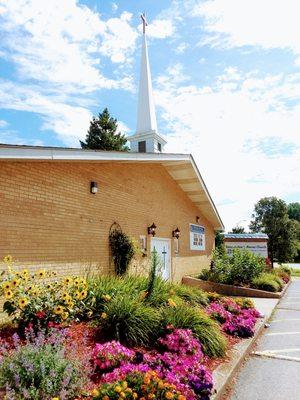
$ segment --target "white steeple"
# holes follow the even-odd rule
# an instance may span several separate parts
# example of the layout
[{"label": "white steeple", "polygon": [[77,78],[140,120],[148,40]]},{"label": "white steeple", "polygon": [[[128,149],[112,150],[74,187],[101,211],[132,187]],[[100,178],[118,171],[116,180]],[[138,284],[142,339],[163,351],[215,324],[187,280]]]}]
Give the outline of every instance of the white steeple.
[{"label": "white steeple", "polygon": [[128,139],[131,145],[131,151],[140,152],[161,152],[166,142],[157,132],[157,124],[153,96],[151,75],[146,38],[146,27],[148,24],[145,17],[145,14],[142,14],[141,17],[143,24],[142,49],[139,89],[138,100],[137,121],[136,134],[129,137]]}]

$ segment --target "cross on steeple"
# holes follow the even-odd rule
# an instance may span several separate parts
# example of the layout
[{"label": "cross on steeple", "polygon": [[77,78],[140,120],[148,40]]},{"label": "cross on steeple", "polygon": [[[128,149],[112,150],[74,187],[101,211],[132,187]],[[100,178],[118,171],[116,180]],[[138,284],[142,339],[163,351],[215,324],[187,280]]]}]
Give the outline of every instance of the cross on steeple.
[{"label": "cross on steeple", "polygon": [[148,27],[148,23],[146,19],[145,12],[142,14],[141,13],[141,17],[143,25],[143,34],[145,34],[146,28],[147,25]]}]

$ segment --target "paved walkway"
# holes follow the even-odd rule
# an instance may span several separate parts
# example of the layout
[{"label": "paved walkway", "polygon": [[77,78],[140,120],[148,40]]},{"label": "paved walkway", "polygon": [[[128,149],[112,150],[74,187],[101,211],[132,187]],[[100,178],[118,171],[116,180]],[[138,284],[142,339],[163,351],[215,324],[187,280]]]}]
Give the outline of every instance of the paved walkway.
[{"label": "paved walkway", "polygon": [[279,303],[272,317],[269,328],[264,333],[253,352],[240,371],[233,386],[231,393],[226,396],[226,400],[294,400],[300,399],[300,279],[295,279],[291,284],[283,299]]}]

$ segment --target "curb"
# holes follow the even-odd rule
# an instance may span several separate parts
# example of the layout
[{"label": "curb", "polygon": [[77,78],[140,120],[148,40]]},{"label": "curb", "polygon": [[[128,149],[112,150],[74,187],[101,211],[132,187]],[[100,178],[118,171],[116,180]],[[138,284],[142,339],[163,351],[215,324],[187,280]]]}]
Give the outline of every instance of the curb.
[{"label": "curb", "polygon": [[[258,321],[256,326],[254,336],[248,339],[243,339],[232,348],[229,353],[230,361],[220,365],[214,370],[212,374],[214,383],[214,387],[215,393],[211,396],[211,400],[221,400],[222,397],[235,376],[239,368],[251,351],[259,337],[261,336],[264,330],[265,323],[269,320],[270,316],[268,316],[263,318]],[[277,306],[280,300],[279,298],[273,309],[274,310]]]}]

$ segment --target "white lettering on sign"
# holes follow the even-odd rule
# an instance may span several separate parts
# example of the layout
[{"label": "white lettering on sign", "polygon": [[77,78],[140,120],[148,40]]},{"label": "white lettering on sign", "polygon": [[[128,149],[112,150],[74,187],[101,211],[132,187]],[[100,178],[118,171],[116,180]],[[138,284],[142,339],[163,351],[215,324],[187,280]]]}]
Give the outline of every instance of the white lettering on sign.
[{"label": "white lettering on sign", "polygon": [[202,226],[197,225],[193,224],[190,224],[190,249],[193,250],[205,250],[205,228]]},{"label": "white lettering on sign", "polygon": [[244,249],[248,250],[257,255],[259,255],[265,258],[268,257],[268,253],[267,242],[244,242],[240,241],[242,242],[226,242],[224,243],[226,248],[227,254],[231,256],[233,249]]}]

